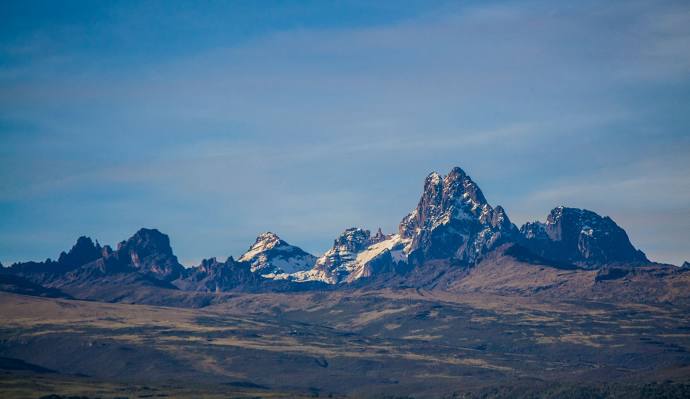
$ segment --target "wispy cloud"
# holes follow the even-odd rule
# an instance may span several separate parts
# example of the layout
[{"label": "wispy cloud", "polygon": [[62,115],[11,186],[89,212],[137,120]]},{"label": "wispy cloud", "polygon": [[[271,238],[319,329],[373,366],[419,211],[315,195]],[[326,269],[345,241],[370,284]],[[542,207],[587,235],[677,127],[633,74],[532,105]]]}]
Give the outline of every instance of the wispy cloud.
[{"label": "wispy cloud", "polygon": [[[12,238],[0,250],[22,257],[37,250],[25,239],[27,231],[50,228],[70,238],[101,225],[106,239],[143,225],[164,226],[175,239],[183,258],[240,253],[259,231],[273,229],[313,251],[323,250],[341,229],[358,223],[390,230],[416,202],[422,179],[430,171],[461,165],[480,183],[491,202],[504,204],[514,220],[540,217],[560,202],[608,213],[636,235],[647,222],[629,215],[649,209],[674,215],[689,209],[685,155],[689,151],[686,87],[690,70],[689,9],[685,2],[565,3],[535,1],[527,3],[496,2],[423,9],[418,15],[375,23],[280,27],[247,36],[221,31],[188,32],[195,40],[176,37],[145,52],[135,38],[159,38],[160,32],[147,31],[145,7],[133,21],[127,12],[105,13],[100,25],[60,28],[53,41],[48,28],[38,29],[0,49],[0,56],[12,61],[0,67],[0,210],[5,219],[0,231]],[[79,215],[78,209],[90,209],[91,215],[54,224],[55,214]],[[682,248],[658,250],[659,260],[678,261]],[[87,35],[107,41],[113,48],[93,48]],[[184,16],[174,15],[155,26],[184,24]],[[65,246],[58,241],[36,253],[49,254]],[[642,249],[656,241],[639,234]],[[668,233],[674,236],[690,242],[690,233]],[[32,209],[44,209],[39,221]]]}]

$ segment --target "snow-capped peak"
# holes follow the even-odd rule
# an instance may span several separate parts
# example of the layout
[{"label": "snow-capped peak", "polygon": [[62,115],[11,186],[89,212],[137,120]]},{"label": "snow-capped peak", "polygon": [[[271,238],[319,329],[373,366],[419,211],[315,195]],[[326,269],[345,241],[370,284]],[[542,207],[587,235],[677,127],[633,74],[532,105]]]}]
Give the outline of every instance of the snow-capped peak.
[{"label": "snow-capped peak", "polygon": [[[248,261],[255,256],[261,252],[272,249],[277,246],[281,244],[281,240],[279,236],[274,233],[270,232],[266,232],[259,235],[256,239],[255,243],[250,247],[248,251],[239,258],[239,261]],[[284,240],[282,244],[286,244]]]},{"label": "snow-capped peak", "polygon": [[307,270],[313,266],[317,257],[307,253],[298,247],[291,245],[284,241],[277,235],[271,232],[266,232],[259,235],[253,245],[239,259],[240,262],[245,262],[250,263],[252,272],[258,272],[268,277],[273,277],[284,274]]},{"label": "snow-capped peak", "polygon": [[[405,245],[410,241],[402,238],[398,234],[392,235],[385,235],[380,228],[373,237],[369,230],[354,227],[345,230],[341,235],[334,240],[333,247],[317,260],[313,270],[296,274],[293,278],[299,281],[318,280],[333,284],[343,282],[350,282],[363,277],[367,277],[391,267],[394,263],[406,260]],[[383,261],[379,262],[382,257],[386,257]]]}]

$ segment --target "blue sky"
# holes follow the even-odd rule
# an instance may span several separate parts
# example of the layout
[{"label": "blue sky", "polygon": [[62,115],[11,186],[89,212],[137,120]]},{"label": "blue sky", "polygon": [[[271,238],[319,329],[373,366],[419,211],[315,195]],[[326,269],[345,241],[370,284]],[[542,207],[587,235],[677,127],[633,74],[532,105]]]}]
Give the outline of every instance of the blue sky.
[{"label": "blue sky", "polygon": [[433,169],[445,174],[453,165],[461,166],[479,183],[490,203],[503,205],[514,223],[543,219],[555,205],[584,207],[611,217],[627,230],[633,242],[655,260],[678,264],[690,257],[690,7],[686,1],[632,1],[613,2],[385,1],[139,2],[5,2],[0,3],[0,259],[6,265],[18,260],[54,258],[83,234],[113,245],[141,227],[155,227],[170,235],[174,250],[184,264],[194,264],[204,257],[240,255],[261,231],[270,230],[311,252],[322,253],[345,227],[356,226],[393,232],[401,218],[416,205],[424,177]]}]

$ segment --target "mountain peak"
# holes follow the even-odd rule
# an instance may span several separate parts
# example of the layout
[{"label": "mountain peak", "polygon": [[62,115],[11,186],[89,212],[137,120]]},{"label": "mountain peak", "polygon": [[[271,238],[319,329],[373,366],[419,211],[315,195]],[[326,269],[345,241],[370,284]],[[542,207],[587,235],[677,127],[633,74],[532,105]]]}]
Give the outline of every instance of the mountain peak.
[{"label": "mountain peak", "polygon": [[552,209],[547,217],[546,223],[551,224],[556,223],[562,219],[566,217],[585,218],[596,218],[600,216],[592,211],[586,209],[567,207],[562,205]]},{"label": "mountain peak", "polygon": [[[373,237],[370,231],[362,228],[353,227],[347,229],[334,240],[333,247],[317,259],[313,269],[299,277],[305,281],[314,280],[321,280],[332,284],[353,281],[363,277],[367,277],[385,271],[390,271],[396,262],[403,259],[403,248],[407,240],[401,240],[399,235],[385,235],[380,228]],[[391,254],[396,253],[395,259]]]},{"label": "mountain peak", "polygon": [[254,243],[250,247],[248,251],[239,258],[239,261],[247,261],[254,257],[255,255],[263,252],[268,251],[280,246],[289,245],[284,241],[276,234],[272,232],[265,232],[258,235]]},{"label": "mountain peak", "polygon": [[[503,208],[494,209],[489,205],[480,188],[462,168],[454,167],[444,178],[435,172],[426,177],[423,193],[416,208],[402,220],[399,226],[399,235],[404,239],[412,239],[409,251],[418,253],[413,258],[420,262],[424,259],[453,258],[465,263],[474,263],[486,250],[515,232],[516,228],[510,222]],[[504,234],[496,234],[503,230]]]},{"label": "mountain peak", "polygon": [[62,265],[76,267],[90,262],[99,258],[102,250],[99,244],[94,244],[91,238],[84,236],[80,236],[72,248],[67,253],[63,252],[59,255],[58,262]]},{"label": "mountain peak", "polygon": [[449,197],[453,198],[457,200],[463,201],[471,206],[473,210],[483,205],[487,204],[487,201],[477,184],[461,169],[456,167],[444,178],[444,185],[449,193]]},{"label": "mountain peak", "polygon": [[429,186],[436,186],[442,183],[443,178],[440,174],[435,171],[432,171],[425,179],[425,189]]},{"label": "mountain peak", "polygon": [[256,238],[255,243],[239,259],[240,262],[245,262],[250,263],[251,271],[261,273],[262,275],[273,276],[305,270],[311,267],[316,260],[316,257],[304,251],[300,248],[289,244],[280,238],[277,234],[270,232],[266,232],[261,234]]},{"label": "mountain peak", "polygon": [[272,232],[268,231],[263,233],[262,233],[257,236],[257,242],[260,241],[265,241],[269,240],[274,241],[280,240],[280,237],[276,234]]},{"label": "mountain peak", "polygon": [[179,263],[172,250],[169,237],[156,229],[141,228],[131,237],[127,240],[119,243],[116,253],[118,258],[122,261],[127,262],[139,270],[150,273],[168,280],[172,280],[178,277],[184,268]]},{"label": "mountain peak", "polygon": [[367,246],[369,245],[371,236],[370,231],[360,228],[352,227],[347,229],[338,237],[334,241],[334,248],[338,247],[342,247],[342,248],[352,252],[359,252]]},{"label": "mountain peak", "polygon": [[253,250],[270,249],[276,246],[281,245],[281,243],[285,243],[278,235],[272,232],[265,232],[258,235],[256,239],[254,244],[250,247],[250,251]]},{"label": "mountain peak", "polygon": [[520,230],[523,242],[532,252],[549,259],[570,262],[587,267],[596,267],[600,265],[612,263],[644,263],[649,262],[644,253],[634,248],[624,230],[620,227],[608,216],[603,217],[592,211],[585,209],[560,206],[553,209],[548,215],[545,223],[537,222],[526,223]]},{"label": "mountain peak", "polygon": [[[482,211],[482,207],[487,204],[486,199],[476,183],[460,167],[454,167],[445,177],[435,172],[430,173],[425,179],[424,190],[416,211],[407,217],[417,218],[417,222],[423,223],[441,217],[444,213],[446,218],[463,218],[470,214],[474,217],[478,217]],[[400,231],[403,236],[409,236],[410,230],[406,228]],[[408,222],[415,224],[413,220],[408,220]],[[404,225],[410,224],[403,220]],[[415,229],[421,226],[414,226]]]},{"label": "mountain peak", "polygon": [[467,175],[463,169],[457,166],[454,166],[450,171],[447,176],[448,178],[456,180],[461,180],[468,176]]},{"label": "mountain peak", "polygon": [[153,228],[140,228],[134,235],[134,237],[139,237],[153,239],[168,239],[168,236],[157,229]]},{"label": "mountain peak", "polygon": [[170,255],[172,254],[169,237],[156,229],[141,228],[131,237],[129,239],[118,244],[118,251],[124,248],[137,249],[149,253],[158,252]]}]

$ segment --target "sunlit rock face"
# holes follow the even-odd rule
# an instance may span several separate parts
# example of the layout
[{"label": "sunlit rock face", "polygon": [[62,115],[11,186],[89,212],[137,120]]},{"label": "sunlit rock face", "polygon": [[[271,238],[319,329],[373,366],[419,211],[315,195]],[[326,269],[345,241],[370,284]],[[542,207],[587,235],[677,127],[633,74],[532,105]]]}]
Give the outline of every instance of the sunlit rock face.
[{"label": "sunlit rock face", "polygon": [[283,274],[289,274],[310,269],[315,265],[316,257],[304,251],[300,248],[289,244],[272,232],[267,232],[258,236],[254,244],[237,260],[249,263],[251,267],[251,271],[267,276],[275,276]]},{"label": "sunlit rock face", "polygon": [[383,234],[380,228],[373,237],[369,230],[354,227],[347,229],[334,240],[333,246],[318,259],[313,269],[302,273],[298,273],[294,276],[296,280],[301,281],[317,280],[333,284],[351,282],[364,277],[371,277],[377,274],[393,271],[397,263],[406,261],[406,256],[402,254],[406,241],[396,234],[390,235]]},{"label": "sunlit rock face", "polygon": [[425,180],[423,193],[416,208],[402,220],[399,226],[399,237],[410,241],[404,252],[408,254],[410,263],[417,264],[436,259],[448,259],[455,263],[466,265],[475,264],[487,253],[502,243],[517,239],[518,230],[510,221],[503,208],[499,206],[493,208],[487,201],[477,184],[461,169],[456,166],[445,177],[433,171]]}]

